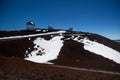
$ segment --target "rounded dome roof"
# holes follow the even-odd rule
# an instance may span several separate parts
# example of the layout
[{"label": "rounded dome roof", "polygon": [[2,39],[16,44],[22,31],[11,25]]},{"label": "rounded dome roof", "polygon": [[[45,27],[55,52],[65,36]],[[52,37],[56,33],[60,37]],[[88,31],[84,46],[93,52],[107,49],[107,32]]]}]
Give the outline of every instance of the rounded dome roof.
[{"label": "rounded dome roof", "polygon": [[28,21],[26,25],[31,25],[35,26],[35,23],[33,21],[29,21],[29,23]]}]

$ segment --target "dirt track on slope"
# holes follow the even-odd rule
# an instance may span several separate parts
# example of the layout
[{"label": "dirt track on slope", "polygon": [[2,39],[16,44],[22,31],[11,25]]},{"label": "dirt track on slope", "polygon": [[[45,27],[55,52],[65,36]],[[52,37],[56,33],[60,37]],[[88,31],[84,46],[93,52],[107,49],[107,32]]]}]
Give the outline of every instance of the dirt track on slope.
[{"label": "dirt track on slope", "polygon": [[119,72],[115,72],[102,70],[91,69],[83,68],[71,67],[67,66],[55,65],[49,65],[51,66],[61,68],[69,69],[82,71],[90,72],[103,73],[108,74],[119,75],[120,77],[120,73]]}]

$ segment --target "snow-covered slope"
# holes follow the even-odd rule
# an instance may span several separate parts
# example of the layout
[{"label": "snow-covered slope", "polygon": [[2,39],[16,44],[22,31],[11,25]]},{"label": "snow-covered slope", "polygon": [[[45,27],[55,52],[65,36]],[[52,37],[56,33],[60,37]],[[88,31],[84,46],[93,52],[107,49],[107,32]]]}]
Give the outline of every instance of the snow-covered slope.
[{"label": "snow-covered slope", "polygon": [[36,49],[30,53],[27,52],[29,51],[26,51],[26,54],[29,54],[27,55],[28,57],[24,59],[39,63],[48,63],[48,61],[57,59],[57,55],[58,56],[61,49],[63,45],[63,41],[61,40],[62,36],[56,36],[54,37],[50,40],[46,40],[42,38],[38,37],[40,38],[36,38],[36,41],[35,39],[33,43],[35,44],[34,48]]},{"label": "snow-covered slope", "polygon": [[104,57],[105,58],[110,59],[108,60],[112,60],[117,63],[120,64],[120,52],[117,51],[103,44],[99,43],[95,41],[92,41],[90,40],[86,37],[80,36],[85,34],[71,34],[71,37],[67,38],[64,37],[64,35],[52,37],[52,39],[48,40],[46,40],[42,38],[38,37],[40,38],[35,38],[37,39],[32,42],[36,45],[34,47],[35,51],[34,49],[31,53],[27,53],[29,52],[26,50],[26,54],[30,54],[24,59],[39,63],[48,63],[49,61],[57,59],[58,55],[59,57],[59,52],[60,52],[63,45],[65,45],[62,43],[66,40],[73,40],[84,44],[84,49],[93,53],[94,54],[96,54]]},{"label": "snow-covered slope", "polygon": [[[18,36],[0,37],[0,55],[14,56],[21,57],[23,58],[24,55],[24,59],[27,60],[32,61],[38,63],[51,63],[49,62],[58,60],[58,57],[62,55],[68,54],[71,52],[67,51],[62,51],[64,46],[66,45],[65,42],[71,40],[81,44],[83,44],[84,45],[78,48],[83,48],[84,50],[82,54],[87,53],[87,58],[89,53],[90,57],[93,54],[97,55],[98,57],[102,56],[102,58],[108,59],[110,62],[111,60],[114,61],[116,63],[120,64],[120,55],[119,48],[117,44],[117,43],[112,42],[109,40],[103,38],[98,35],[94,35],[91,33],[77,32],[58,31],[57,31],[55,32],[50,32],[34,34]],[[74,43],[69,43],[68,46],[65,47],[66,50],[70,50],[68,48],[69,45],[73,45],[74,46],[74,50],[72,46],[71,50],[73,51],[72,54],[70,54],[70,56],[67,56],[67,59],[72,55],[77,55],[74,53],[76,53],[80,54],[78,57],[85,57],[81,56],[80,52],[82,51],[77,48]],[[48,38],[50,39],[46,39],[46,37]],[[64,52],[64,54],[61,53]],[[53,64],[55,63],[53,62],[52,62]],[[102,42],[103,40],[103,44]],[[78,52],[77,51],[81,51]],[[70,57],[69,59],[71,59]],[[101,58],[100,60],[102,60]],[[112,47],[113,46],[115,47]]]},{"label": "snow-covered slope", "polygon": [[109,47],[94,41],[90,41],[90,40],[86,38],[79,40],[77,39],[80,37],[78,37],[74,39],[76,41],[84,44],[84,49],[94,53],[98,55],[100,55],[111,60],[115,61],[115,62],[120,64],[120,52],[117,51]]},{"label": "snow-covered slope", "polygon": [[54,34],[61,34],[67,32],[65,31],[58,31],[54,32],[44,33],[35,34],[27,35],[19,36],[15,36],[5,37],[1,37],[0,40],[4,40],[15,39],[27,38],[34,37],[42,36]]}]

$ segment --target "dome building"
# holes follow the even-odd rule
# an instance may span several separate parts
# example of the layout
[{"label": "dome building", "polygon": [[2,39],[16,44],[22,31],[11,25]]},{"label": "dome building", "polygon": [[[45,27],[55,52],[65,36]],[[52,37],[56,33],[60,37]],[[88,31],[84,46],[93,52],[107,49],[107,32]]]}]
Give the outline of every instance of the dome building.
[{"label": "dome building", "polygon": [[35,23],[31,21],[27,22],[26,26],[27,28],[27,30],[35,30]]}]

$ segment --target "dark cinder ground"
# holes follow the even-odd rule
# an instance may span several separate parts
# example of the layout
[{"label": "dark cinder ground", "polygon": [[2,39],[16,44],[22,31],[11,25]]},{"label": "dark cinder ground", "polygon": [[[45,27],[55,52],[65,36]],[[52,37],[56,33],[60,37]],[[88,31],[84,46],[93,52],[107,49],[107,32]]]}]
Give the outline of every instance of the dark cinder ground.
[{"label": "dark cinder ground", "polygon": [[23,60],[24,59],[9,57],[0,57],[0,80],[120,80],[120,75],[115,75],[107,74],[92,72],[81,71],[68,69],[60,68],[53,67],[46,64],[38,64]]}]

